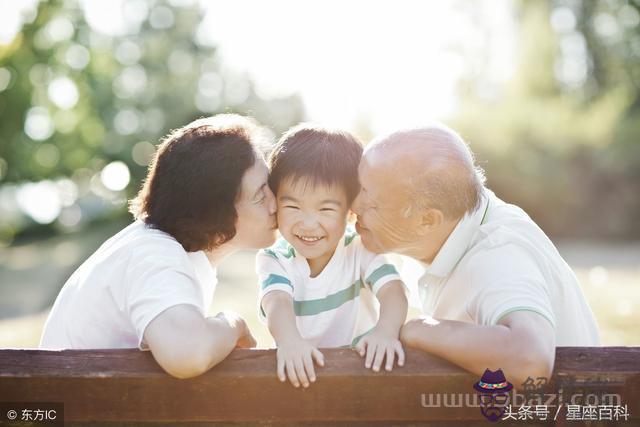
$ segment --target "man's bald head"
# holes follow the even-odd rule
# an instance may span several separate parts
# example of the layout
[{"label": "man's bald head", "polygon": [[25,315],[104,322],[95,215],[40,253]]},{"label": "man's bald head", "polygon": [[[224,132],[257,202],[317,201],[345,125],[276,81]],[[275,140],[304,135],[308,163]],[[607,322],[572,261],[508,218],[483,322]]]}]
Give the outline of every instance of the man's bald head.
[{"label": "man's bald head", "polygon": [[400,191],[406,192],[415,208],[435,208],[440,210],[448,220],[462,217],[465,213],[474,211],[479,206],[485,180],[483,170],[475,165],[473,155],[468,146],[456,132],[442,124],[424,127],[398,131],[374,140],[367,148],[365,155],[368,162],[391,180],[395,181],[395,187]]}]

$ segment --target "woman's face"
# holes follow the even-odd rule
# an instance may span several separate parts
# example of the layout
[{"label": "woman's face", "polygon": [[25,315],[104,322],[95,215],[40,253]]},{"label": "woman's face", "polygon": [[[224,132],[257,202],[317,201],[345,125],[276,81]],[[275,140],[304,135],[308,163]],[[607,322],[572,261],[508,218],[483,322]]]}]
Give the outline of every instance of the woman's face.
[{"label": "woman's face", "polygon": [[236,234],[232,240],[234,246],[240,249],[257,249],[267,247],[274,243],[277,231],[276,208],[275,198],[268,185],[268,170],[263,159],[258,155],[254,165],[246,171],[242,179],[240,196],[235,205],[238,217],[236,223]]}]

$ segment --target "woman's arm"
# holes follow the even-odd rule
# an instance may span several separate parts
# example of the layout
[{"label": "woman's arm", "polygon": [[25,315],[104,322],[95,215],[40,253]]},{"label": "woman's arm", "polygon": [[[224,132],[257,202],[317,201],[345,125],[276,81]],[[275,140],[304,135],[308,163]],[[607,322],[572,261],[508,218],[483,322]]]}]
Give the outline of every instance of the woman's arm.
[{"label": "woman's arm", "polygon": [[144,338],[155,359],[163,369],[171,375],[178,378],[189,378],[202,374],[226,358],[236,346],[253,347],[256,343],[243,319],[236,314],[228,312],[220,313],[216,316],[206,318],[194,307],[187,305],[178,305],[165,310],[149,323],[144,333]]}]

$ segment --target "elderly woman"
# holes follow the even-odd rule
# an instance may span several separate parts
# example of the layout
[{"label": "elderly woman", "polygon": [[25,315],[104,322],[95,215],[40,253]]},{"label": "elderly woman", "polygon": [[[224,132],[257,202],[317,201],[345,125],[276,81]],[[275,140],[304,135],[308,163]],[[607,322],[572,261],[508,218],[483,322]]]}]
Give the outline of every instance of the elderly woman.
[{"label": "elderly woman", "polygon": [[173,132],[160,145],[141,190],[131,204],[131,210],[136,220],[107,241],[74,272],[58,295],[45,326],[40,347],[50,349],[123,348],[136,347],[150,350],[157,361],[169,374],[181,378],[199,375],[224,359],[236,346],[251,347],[255,342],[243,319],[231,313],[220,313],[214,317],[207,317],[216,283],[216,265],[225,257],[239,250],[269,246],[274,241],[276,226],[274,197],[267,184],[268,171],[257,147],[257,126],[249,119],[236,115],[219,115],[215,117],[197,120]]}]

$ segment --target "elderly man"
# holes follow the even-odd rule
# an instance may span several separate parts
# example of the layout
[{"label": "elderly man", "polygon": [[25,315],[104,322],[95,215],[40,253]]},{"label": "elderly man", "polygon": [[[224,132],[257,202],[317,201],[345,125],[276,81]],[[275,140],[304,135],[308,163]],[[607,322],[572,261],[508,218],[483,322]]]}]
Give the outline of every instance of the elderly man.
[{"label": "elderly man", "polygon": [[424,274],[418,282],[424,317],[409,321],[400,332],[403,344],[443,357],[480,376],[486,370],[502,369],[509,380],[519,386],[528,377],[549,377],[553,368],[556,346],[599,346],[597,325],[574,274],[545,234],[521,208],[502,201],[484,186],[484,173],[474,162],[473,154],[458,134],[442,125],[396,132],[378,139],[368,146],[360,165],[359,173],[362,189],[353,207],[358,217],[357,229],[365,246],[376,253],[393,252],[414,258],[424,265]]}]

